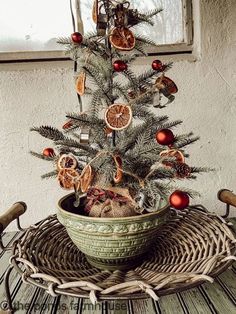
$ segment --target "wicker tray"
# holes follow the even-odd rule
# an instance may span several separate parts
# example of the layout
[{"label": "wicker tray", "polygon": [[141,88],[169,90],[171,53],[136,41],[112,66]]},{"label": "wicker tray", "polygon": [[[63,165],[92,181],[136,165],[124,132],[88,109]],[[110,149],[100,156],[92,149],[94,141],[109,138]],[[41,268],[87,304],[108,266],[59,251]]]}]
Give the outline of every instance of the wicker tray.
[{"label": "wicker tray", "polygon": [[64,228],[58,221],[55,214],[28,228],[14,244],[10,262],[21,275],[23,281],[45,289],[52,295],[56,296],[61,294],[85,298],[90,298],[93,303],[99,300],[141,298],[151,297],[156,300],[161,296],[190,288],[207,281],[213,282],[213,278],[229,267],[235,259],[236,249],[235,235],[225,220],[218,216],[204,212],[201,206],[194,206],[180,212],[172,211],[172,220],[162,227],[157,237],[156,245],[144,261],[140,261],[139,266],[127,271],[103,271],[93,267],[87,262],[83,253],[79,251],[68,236]]}]

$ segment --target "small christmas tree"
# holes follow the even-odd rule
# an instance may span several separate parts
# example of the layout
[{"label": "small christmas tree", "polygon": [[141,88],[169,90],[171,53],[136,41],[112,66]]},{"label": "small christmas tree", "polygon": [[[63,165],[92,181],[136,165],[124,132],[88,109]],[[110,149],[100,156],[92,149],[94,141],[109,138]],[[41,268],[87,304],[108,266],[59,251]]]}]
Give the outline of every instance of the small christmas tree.
[{"label": "small christmas tree", "polygon": [[[184,150],[186,146],[198,140],[192,132],[181,135],[174,135],[171,129],[181,124],[182,120],[170,121],[166,115],[160,115],[160,110],[165,107],[175,99],[174,95],[178,90],[176,85],[166,74],[172,64],[154,60],[149,70],[137,76],[132,70],[132,62],[141,55],[146,56],[147,47],[157,45],[152,40],[140,35],[135,32],[136,26],[145,23],[153,25],[152,18],[159,13],[160,8],[144,14],[135,9],[131,8],[127,1],[95,0],[93,8],[92,17],[97,26],[97,32],[84,36],[78,32],[74,32],[70,38],[60,38],[59,43],[65,46],[67,51],[75,62],[76,88],[80,104],[80,112],[67,114],[67,120],[62,131],[50,126],[33,127],[32,130],[53,141],[58,153],[56,154],[52,148],[45,149],[42,154],[30,152],[36,156],[54,163],[55,170],[42,176],[44,178],[56,176],[62,188],[75,190],[77,205],[79,205],[81,196],[86,192],[85,212],[92,216],[106,216],[112,208],[112,217],[123,216],[129,216],[158,210],[161,205],[161,200],[168,197],[172,206],[179,209],[187,207],[189,203],[189,196],[193,195],[193,191],[178,189],[170,184],[174,179],[195,179],[196,174],[209,169],[186,165],[185,158],[189,156]],[[89,97],[89,103],[88,110],[83,111],[81,98],[85,95]]]}]

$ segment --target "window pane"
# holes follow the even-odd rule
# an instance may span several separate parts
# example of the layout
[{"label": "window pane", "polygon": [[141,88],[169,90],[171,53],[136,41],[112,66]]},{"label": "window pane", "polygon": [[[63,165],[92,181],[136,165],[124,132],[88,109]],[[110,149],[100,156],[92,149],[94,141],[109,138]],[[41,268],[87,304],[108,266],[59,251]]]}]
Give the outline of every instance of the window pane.
[{"label": "window pane", "polygon": [[[131,6],[133,8],[137,8],[141,13],[147,11],[157,8],[162,8],[163,10],[159,15],[154,18],[155,23],[154,27],[148,25],[142,24],[138,29],[138,33],[149,36],[159,44],[168,44],[179,43],[184,41],[183,19],[182,6],[182,0],[130,0]],[[95,30],[95,25],[91,18],[91,13],[93,2],[93,0],[81,0],[81,4],[82,18],[84,23],[84,27],[85,31],[90,31]]]},{"label": "window pane", "polygon": [[69,0],[0,0],[0,51],[4,52],[15,51],[31,51],[54,50],[61,50],[61,46],[56,43],[56,39],[60,36],[67,36],[72,33],[72,25],[69,4]]},{"label": "window pane", "polygon": [[[73,32],[69,4],[69,0],[0,0],[0,52],[33,51],[62,50],[60,45],[56,44],[56,39],[61,36],[67,36]],[[166,44],[183,42],[182,0],[130,0],[132,8],[137,8],[142,12],[158,7],[163,8],[163,12],[158,15],[155,19],[155,26],[153,27],[144,24],[137,29],[140,34],[148,35],[159,44]],[[95,25],[92,20],[91,15],[93,0],[81,0],[81,4],[82,18],[84,25],[85,32],[95,30]]]}]

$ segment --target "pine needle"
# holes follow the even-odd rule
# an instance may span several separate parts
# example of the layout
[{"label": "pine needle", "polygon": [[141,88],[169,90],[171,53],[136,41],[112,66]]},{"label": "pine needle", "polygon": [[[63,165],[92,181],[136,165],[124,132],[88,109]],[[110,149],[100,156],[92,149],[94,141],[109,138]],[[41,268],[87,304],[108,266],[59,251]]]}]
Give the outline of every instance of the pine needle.
[{"label": "pine needle", "polygon": [[61,132],[57,129],[53,127],[47,126],[42,126],[38,127],[34,127],[30,129],[30,131],[34,131],[39,133],[40,135],[44,137],[55,141],[62,140],[65,138],[62,132]]},{"label": "pine needle", "polygon": [[54,171],[47,173],[41,176],[42,179],[55,178],[57,177],[58,172],[59,171],[55,170]]},{"label": "pine needle", "polygon": [[56,159],[53,157],[49,157],[45,156],[42,154],[32,151],[30,151],[30,153],[31,155],[40,159],[49,161],[53,161]]}]

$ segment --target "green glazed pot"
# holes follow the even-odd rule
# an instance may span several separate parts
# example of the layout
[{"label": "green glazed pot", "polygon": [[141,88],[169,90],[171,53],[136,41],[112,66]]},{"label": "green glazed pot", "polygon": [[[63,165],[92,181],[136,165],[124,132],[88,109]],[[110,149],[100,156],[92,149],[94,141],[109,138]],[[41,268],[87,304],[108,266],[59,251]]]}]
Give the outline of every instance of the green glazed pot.
[{"label": "green glazed pot", "polygon": [[85,254],[87,259],[90,264],[98,268],[111,270],[132,268],[141,262],[145,254],[148,252],[155,241],[155,236],[159,227],[169,218],[170,209],[167,200],[162,200],[161,207],[157,212],[131,217],[113,218],[104,218],[90,217],[82,215],[83,209],[72,206],[75,199],[74,192],[64,197],[59,201],[58,208],[59,208],[57,216],[61,224],[64,225],[70,238],[79,249]]}]

